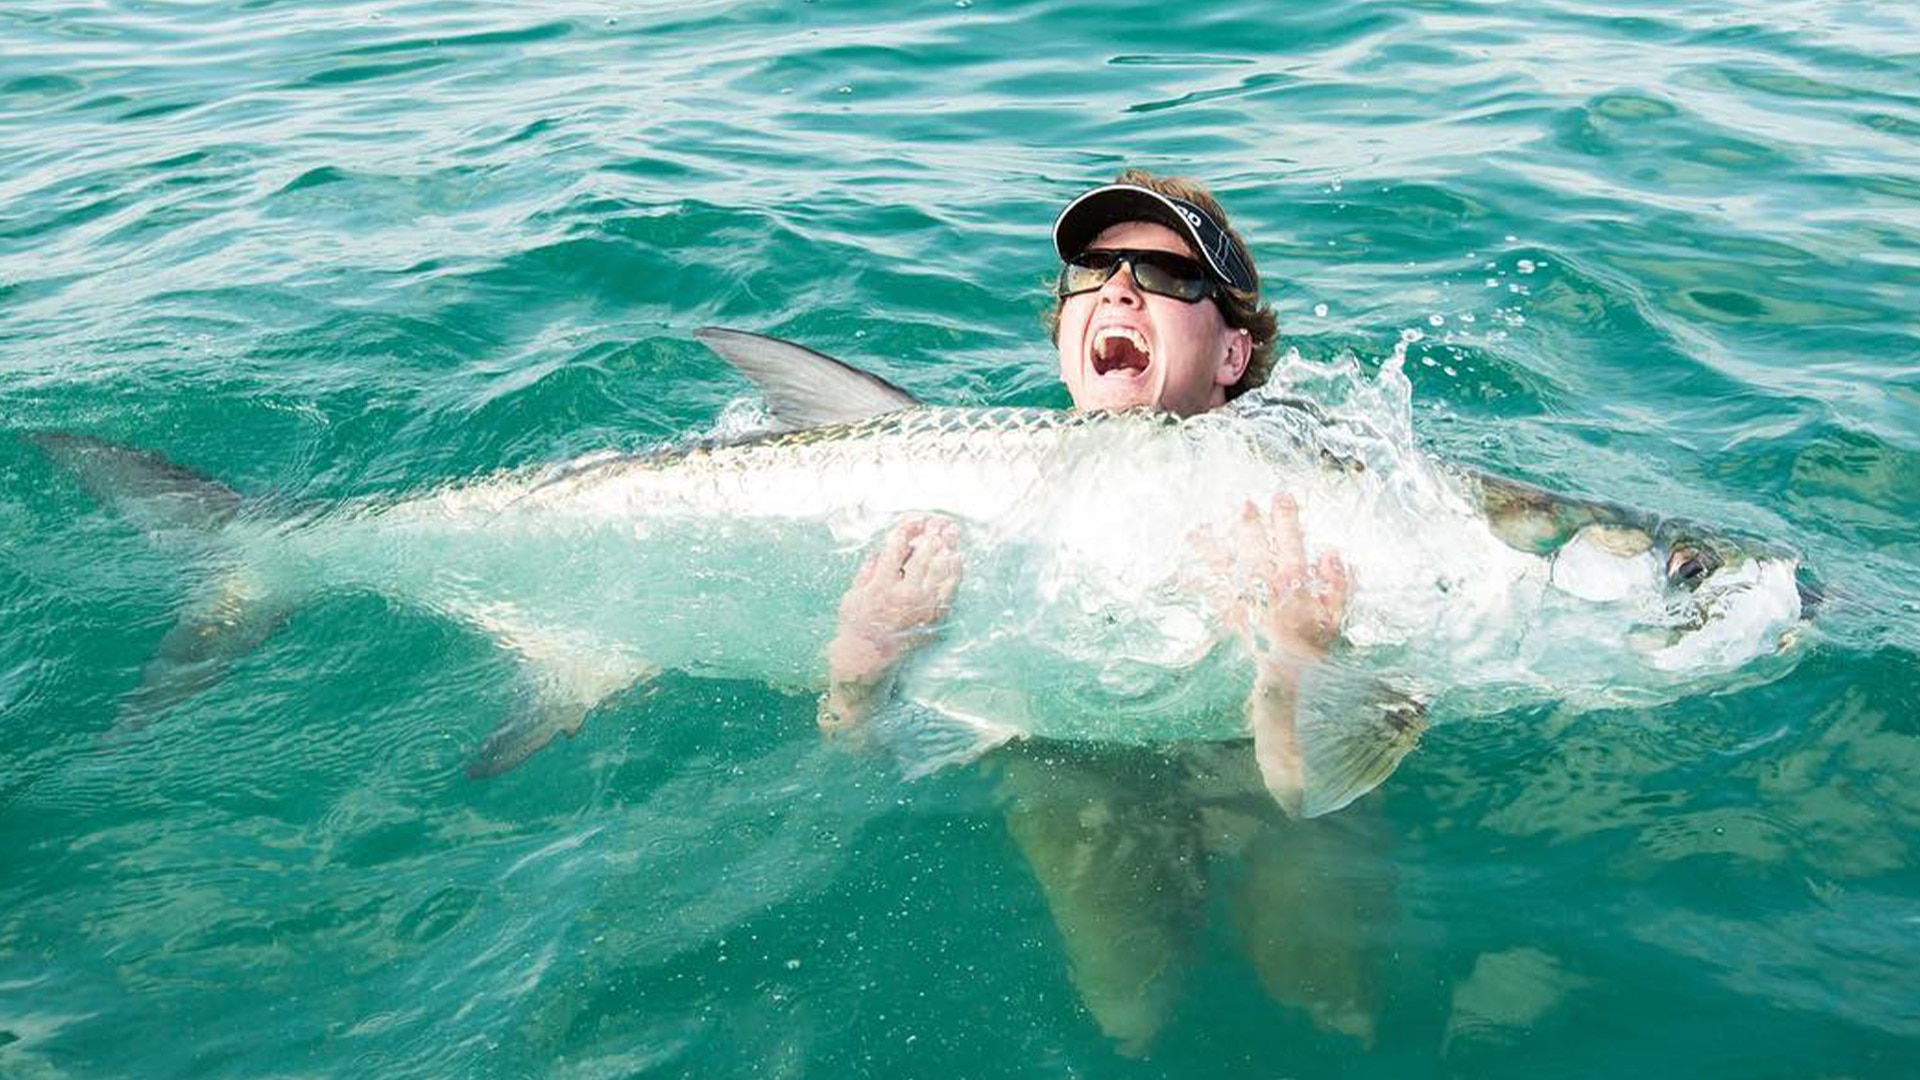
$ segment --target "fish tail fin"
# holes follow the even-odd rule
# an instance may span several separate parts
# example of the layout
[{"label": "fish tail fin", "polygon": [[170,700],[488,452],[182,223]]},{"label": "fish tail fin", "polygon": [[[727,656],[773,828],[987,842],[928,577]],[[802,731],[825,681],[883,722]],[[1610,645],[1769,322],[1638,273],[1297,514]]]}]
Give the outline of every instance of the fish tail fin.
[{"label": "fish tail fin", "polygon": [[178,465],[156,453],[83,435],[57,432],[33,432],[26,436],[56,463],[73,475],[90,494],[156,539],[165,540],[185,536],[217,534],[241,510],[242,498],[224,485]]},{"label": "fish tail fin", "polygon": [[242,510],[243,498],[228,487],[148,451],[78,434],[37,431],[26,436],[102,503],[139,528],[156,545],[211,569],[143,669],[142,684],[124,699],[113,733],[119,735],[145,727],[154,716],[216,683],[232,663],[264,642],[283,622],[291,605],[243,560],[227,529]]},{"label": "fish tail fin", "polygon": [[1423,704],[1375,684],[1365,687],[1326,686],[1348,682],[1346,678],[1328,677],[1313,698],[1297,717],[1297,736],[1302,759],[1304,787],[1300,803],[1301,817],[1314,818],[1340,810],[1386,781],[1429,725]]}]

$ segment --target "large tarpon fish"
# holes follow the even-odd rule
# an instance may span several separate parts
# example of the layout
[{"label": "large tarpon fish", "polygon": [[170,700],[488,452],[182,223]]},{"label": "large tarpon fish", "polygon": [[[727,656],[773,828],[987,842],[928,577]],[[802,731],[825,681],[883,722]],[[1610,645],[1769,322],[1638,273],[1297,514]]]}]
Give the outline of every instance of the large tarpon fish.
[{"label": "large tarpon fish", "polygon": [[1806,612],[1796,558],[1689,526],[1445,468],[1413,448],[1403,379],[1394,396],[1375,383],[1332,405],[1289,391],[1285,377],[1227,409],[1185,420],[1154,414],[928,407],[880,379],[778,339],[716,329],[698,335],[761,388],[773,421],[766,430],[476,479],[404,499],[376,498],[288,516],[258,509],[228,489],[145,452],[74,434],[32,436],[99,496],[157,534],[190,537],[212,570],[129,698],[123,724],[137,725],[195,692],[270,634],[290,610],[324,591],[371,590],[462,622],[495,640],[521,671],[520,705],[485,743],[469,772],[497,773],[580,726],[589,711],[618,690],[668,669],[818,689],[838,599],[875,536],[903,515],[938,512],[961,522],[963,577],[948,621],[900,675],[891,730],[930,763],[969,754],[1013,736],[1142,741],[1244,738],[1251,646],[1222,625],[1216,597],[1240,588],[1234,552],[1223,543],[1243,505],[1285,492],[1299,503],[1308,552],[1338,551],[1353,580],[1339,649],[1315,671],[1299,716],[1309,815],[1339,808],[1384,779],[1427,721],[1551,700],[1589,707],[1655,703],[1775,672]]}]

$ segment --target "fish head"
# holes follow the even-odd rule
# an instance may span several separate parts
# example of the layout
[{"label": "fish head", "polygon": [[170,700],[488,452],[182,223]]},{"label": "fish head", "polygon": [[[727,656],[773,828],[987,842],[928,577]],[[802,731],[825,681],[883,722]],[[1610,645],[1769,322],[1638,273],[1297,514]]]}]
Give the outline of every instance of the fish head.
[{"label": "fish head", "polygon": [[1664,570],[1669,617],[1667,646],[1651,654],[1656,666],[1677,670],[1737,666],[1756,657],[1788,651],[1797,638],[1793,630],[1813,612],[1801,585],[1799,558],[1790,552],[1748,542],[1738,542],[1689,521],[1666,521],[1655,532],[1655,548]]},{"label": "fish head", "polygon": [[1652,538],[1641,529],[1596,521],[1581,528],[1553,556],[1550,575],[1551,583],[1562,591],[1585,600],[1597,602],[1629,601],[1653,593],[1659,579],[1659,566]]},{"label": "fish head", "polygon": [[[1067,297],[1061,303],[1056,341],[1061,375],[1077,408],[1085,410],[1121,410],[1146,406],[1186,417],[1224,405],[1226,389],[1239,381],[1251,356],[1250,334],[1227,325],[1219,307],[1210,297],[1193,303],[1140,290],[1129,267],[1122,265],[1100,289]],[[1094,238],[1088,249],[1104,248],[1165,251],[1193,258],[1195,254],[1181,235],[1161,224],[1135,221],[1112,225]]]}]

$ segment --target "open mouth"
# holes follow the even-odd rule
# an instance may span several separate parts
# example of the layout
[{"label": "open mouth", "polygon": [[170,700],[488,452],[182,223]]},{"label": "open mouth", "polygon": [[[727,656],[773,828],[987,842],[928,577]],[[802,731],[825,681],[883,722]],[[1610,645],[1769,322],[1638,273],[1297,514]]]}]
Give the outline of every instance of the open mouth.
[{"label": "open mouth", "polygon": [[1143,335],[1129,328],[1119,327],[1108,327],[1097,332],[1092,345],[1092,360],[1095,373],[1102,376],[1117,372],[1129,375],[1139,374],[1147,369],[1151,356],[1151,349]]}]

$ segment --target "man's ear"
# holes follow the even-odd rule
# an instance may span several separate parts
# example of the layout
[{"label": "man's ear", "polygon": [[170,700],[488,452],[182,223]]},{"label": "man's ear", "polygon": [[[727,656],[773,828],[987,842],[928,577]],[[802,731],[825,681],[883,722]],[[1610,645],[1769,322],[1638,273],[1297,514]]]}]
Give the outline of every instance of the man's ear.
[{"label": "man's ear", "polygon": [[1229,328],[1228,333],[1227,349],[1216,371],[1216,384],[1225,387],[1230,387],[1238,383],[1245,373],[1250,362],[1252,347],[1250,331],[1242,328]]}]

